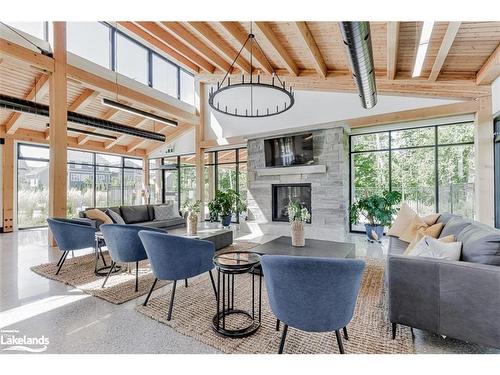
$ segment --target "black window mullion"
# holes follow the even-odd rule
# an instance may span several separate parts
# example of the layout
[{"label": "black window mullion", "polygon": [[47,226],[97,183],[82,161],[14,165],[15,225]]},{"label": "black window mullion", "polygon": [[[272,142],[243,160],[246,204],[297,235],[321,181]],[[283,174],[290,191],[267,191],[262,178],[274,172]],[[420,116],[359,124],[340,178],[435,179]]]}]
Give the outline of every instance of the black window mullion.
[{"label": "black window mullion", "polygon": [[392,191],[392,133],[393,132],[389,131],[389,155],[388,153],[389,161],[388,159],[389,167],[388,173],[389,175],[389,185],[388,187],[389,191]]},{"label": "black window mullion", "polygon": [[177,177],[177,189],[178,205],[178,209],[180,212],[181,208],[181,170],[180,163],[181,157],[179,156],[177,156],[177,172],[178,170]]},{"label": "black window mullion", "polygon": [[435,143],[434,147],[435,157],[435,161],[434,165],[435,171],[435,208],[437,213],[439,213],[439,182],[439,178],[438,157],[438,126],[435,126]]}]

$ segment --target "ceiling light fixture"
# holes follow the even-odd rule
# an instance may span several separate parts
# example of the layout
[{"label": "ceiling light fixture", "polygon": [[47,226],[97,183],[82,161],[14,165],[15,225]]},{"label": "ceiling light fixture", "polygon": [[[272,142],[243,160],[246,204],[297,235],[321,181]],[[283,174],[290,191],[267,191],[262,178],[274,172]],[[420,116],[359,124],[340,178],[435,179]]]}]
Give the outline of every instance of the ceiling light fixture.
[{"label": "ceiling light fixture", "polygon": [[[73,132],[88,135],[99,138],[103,138],[107,139],[116,140],[117,138],[116,136],[100,133],[95,132],[76,128],[71,127],[67,127],[68,132]],[[46,125],[47,129],[48,127],[49,129],[50,125],[48,122]]]},{"label": "ceiling light fixture", "polygon": [[178,124],[178,122],[173,120],[162,117],[145,111],[138,109],[132,107],[106,98],[102,98],[102,104],[106,106],[120,110],[126,112],[139,116],[158,122],[163,123],[163,124],[176,127]]},{"label": "ceiling light fixture", "polygon": [[416,77],[420,76],[425,58],[428,46],[434,25],[434,21],[424,21],[420,36],[420,38],[413,70],[412,77]]}]

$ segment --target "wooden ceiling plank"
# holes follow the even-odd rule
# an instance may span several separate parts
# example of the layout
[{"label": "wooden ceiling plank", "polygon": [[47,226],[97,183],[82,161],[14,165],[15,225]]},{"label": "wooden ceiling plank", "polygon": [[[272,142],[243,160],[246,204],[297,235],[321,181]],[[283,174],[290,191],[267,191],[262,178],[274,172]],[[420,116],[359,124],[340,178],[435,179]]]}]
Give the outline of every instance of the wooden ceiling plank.
[{"label": "wooden ceiling plank", "polygon": [[294,76],[298,76],[299,72],[297,65],[293,59],[292,59],[267,22],[255,22],[255,24],[261,32],[264,37],[273,48],[280,57],[288,72]]},{"label": "wooden ceiling plank", "polygon": [[218,68],[224,71],[228,71],[231,69],[231,65],[223,58],[219,54],[213,50],[200,40],[184,27],[181,23],[177,22],[161,22],[162,25],[167,28],[170,32],[174,34],[185,43],[189,46],[194,49],[205,58]]},{"label": "wooden ceiling plank", "polygon": [[[128,137],[133,137],[133,136],[126,134],[121,134],[116,139],[106,143],[105,148],[107,149],[112,147],[116,145],[120,142]],[[142,128],[146,125],[149,120],[145,118],[138,118],[136,122],[132,127],[138,128]],[[141,138],[139,139],[143,140],[145,139]]]},{"label": "wooden ceiling plank", "polygon": [[496,78],[500,76],[500,43],[496,48],[494,52],[492,53],[476,75],[476,85],[488,85],[492,83]]},{"label": "wooden ceiling plank", "polygon": [[[119,110],[114,108],[110,108],[101,118],[101,119],[106,120],[111,120],[112,117],[119,112]],[[87,143],[91,138],[93,136],[89,135],[86,135],[78,137],[77,141],[78,145],[83,145]],[[98,130],[94,128],[93,128],[89,131],[95,132]]]},{"label": "wooden ceiling plank", "polygon": [[[225,21],[220,23],[225,30],[230,34],[242,45],[244,44],[248,37],[248,34],[243,28],[239,22],[232,21],[228,22]],[[259,64],[262,69],[269,74],[272,74],[273,68],[267,58],[261,50],[257,47],[251,45],[250,41],[244,46],[248,51],[252,51],[253,57]]]},{"label": "wooden ceiling plank", "polygon": [[391,21],[387,23],[387,79],[394,80],[397,72],[398,46],[399,46],[399,22]]},{"label": "wooden ceiling plank", "polygon": [[324,78],[326,78],[327,72],[327,67],[325,63],[324,59],[315,41],[313,36],[306,23],[307,22],[300,21],[294,23],[302,39],[305,44],[312,59],[314,63],[316,69],[319,74]]},{"label": "wooden ceiling plank", "polygon": [[179,125],[177,129],[169,136],[168,135],[166,141],[161,143],[162,144],[156,144],[146,149],[146,152],[148,155],[157,149],[163,146],[172,142],[177,139],[181,136],[192,130],[194,126],[190,124],[188,124],[184,123]]},{"label": "wooden ceiling plank", "polygon": [[433,65],[429,78],[430,81],[436,81],[441,71],[447,56],[452,46],[461,24],[461,22],[449,22],[447,29],[442,41],[438,52]]},{"label": "wooden ceiling plank", "polygon": [[75,112],[79,110],[83,109],[95,99],[99,94],[99,93],[91,89],[87,88],[85,88],[82,93],[78,96],[70,106],[68,106],[68,111]]},{"label": "wooden ceiling plank", "polygon": [[[188,22],[187,25],[193,30],[209,44],[213,48],[218,51],[225,56],[232,62],[236,57],[238,53],[233,47],[222,38],[208,25],[204,22]],[[250,63],[241,55],[240,55],[235,63],[241,70],[249,74],[251,71]]]}]

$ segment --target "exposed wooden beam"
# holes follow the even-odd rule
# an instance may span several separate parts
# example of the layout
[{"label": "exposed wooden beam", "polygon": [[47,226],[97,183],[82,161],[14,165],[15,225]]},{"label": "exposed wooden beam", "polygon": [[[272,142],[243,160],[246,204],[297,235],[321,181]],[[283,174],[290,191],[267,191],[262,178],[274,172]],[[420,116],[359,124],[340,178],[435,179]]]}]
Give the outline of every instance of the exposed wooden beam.
[{"label": "exposed wooden beam", "polygon": [[131,152],[138,148],[142,146],[146,143],[148,142],[148,140],[142,139],[135,139],[133,142],[127,145],[126,146],[127,152]]},{"label": "exposed wooden beam", "polygon": [[161,22],[161,24],[182,41],[189,46],[200,53],[201,55],[215,66],[223,71],[228,71],[231,67],[230,63],[220,56],[219,54],[209,47],[184,27],[181,23],[177,22]]},{"label": "exposed wooden beam", "polygon": [[70,106],[68,106],[68,111],[75,112],[84,108],[94,100],[99,94],[99,93],[91,89],[87,88],[85,88],[82,93],[78,96]]},{"label": "exposed wooden beam", "polygon": [[452,46],[461,24],[461,22],[449,22],[449,24],[434,62],[429,78],[430,81],[436,81],[439,75],[450,50]]},{"label": "exposed wooden beam", "polygon": [[[123,140],[128,138],[129,137],[133,137],[126,134],[121,134],[114,140],[106,142],[105,146],[106,150],[114,146]],[[139,117],[137,117],[135,124],[131,126],[137,128],[143,128],[147,124],[149,120],[145,118]],[[141,138],[141,140],[145,140],[143,139]]]},{"label": "exposed wooden beam", "polygon": [[492,83],[500,74],[500,43],[495,50],[490,56],[485,63],[478,72],[476,76],[476,84],[481,85],[488,85]]},{"label": "exposed wooden beam", "polygon": [[174,132],[167,136],[167,137],[166,141],[160,144],[155,144],[148,148],[146,151],[148,155],[150,154],[157,149],[165,145],[165,144],[169,144],[180,137],[181,136],[188,132],[192,130],[194,126],[190,124],[182,123],[177,128]]},{"label": "exposed wooden beam", "polygon": [[6,138],[5,144],[1,147],[2,157],[2,172],[0,176],[2,187],[2,217],[3,221],[2,224],[3,232],[12,232],[14,223],[14,163],[15,165],[14,157],[15,153],[14,140]]},{"label": "exposed wooden beam", "polygon": [[[101,119],[106,120],[110,120],[113,116],[119,112],[119,110],[114,108],[110,108],[101,118]],[[88,142],[91,138],[93,136],[89,135],[82,135],[78,137],[77,141],[78,145],[83,145]],[[93,128],[89,130],[93,132],[97,131],[97,129]]]},{"label": "exposed wooden beam", "polygon": [[398,48],[399,44],[399,22],[391,21],[387,23],[387,79],[391,80],[395,79],[397,71]]},{"label": "exposed wooden beam", "polygon": [[[25,97],[26,100],[35,100],[39,101],[45,97],[49,90],[49,86],[48,81],[50,76],[46,74],[42,74],[37,80],[30,91]],[[6,133],[9,134],[14,134],[20,126],[22,114],[18,112],[14,112],[4,124]]]},{"label": "exposed wooden beam", "polygon": [[201,146],[203,149],[219,147],[220,146],[224,146],[237,145],[246,144],[246,140],[244,137],[236,136],[235,137],[231,137],[220,139],[216,139],[204,140],[201,142]]},{"label": "exposed wooden beam", "polygon": [[315,68],[320,75],[325,78],[327,74],[327,67],[324,60],[322,55],[314,39],[314,38],[307,25],[306,22],[301,21],[299,22],[295,22],[295,25],[302,39],[306,46],[315,66]]},{"label": "exposed wooden beam", "polygon": [[47,72],[54,72],[54,59],[50,57],[41,54],[30,49],[26,48],[2,38],[0,38],[0,56],[3,56],[13,58],[24,63]]},{"label": "exposed wooden beam", "polygon": [[[226,57],[231,62],[235,59],[238,53],[235,49],[215,32],[209,25],[204,22],[188,22],[187,25],[201,37],[205,43],[206,43]],[[251,72],[250,64],[241,54],[236,61],[236,65],[243,71],[247,73]]]},{"label": "exposed wooden beam", "polygon": [[261,32],[264,37],[273,48],[276,53],[280,56],[282,62],[290,74],[296,76],[299,74],[299,70],[294,60],[290,56],[287,51],[278,39],[276,35],[272,30],[268,22],[255,22],[255,24]]},{"label": "exposed wooden beam", "polygon": [[156,38],[152,38],[150,34],[137,25],[132,22],[119,22],[118,24],[154,46],[164,52],[170,56],[182,65],[190,70],[195,73],[199,73],[199,66],[194,63],[175,50],[171,48],[157,39]]},{"label": "exposed wooden beam", "polygon": [[[215,66],[200,56],[193,50],[181,42],[159,25],[155,22],[136,22],[136,24],[142,28],[154,37],[183,56],[194,63],[202,69],[210,73],[214,72]],[[151,37],[147,40],[151,43]]]},{"label": "exposed wooden beam", "polygon": [[[243,45],[248,37],[248,33],[244,30],[239,22],[230,21],[232,22],[220,22],[224,29],[242,45]],[[260,49],[251,46],[250,41],[244,46],[248,51],[252,51],[253,57],[258,63],[263,70],[269,74],[272,74],[273,69],[270,63],[266,57]]]}]

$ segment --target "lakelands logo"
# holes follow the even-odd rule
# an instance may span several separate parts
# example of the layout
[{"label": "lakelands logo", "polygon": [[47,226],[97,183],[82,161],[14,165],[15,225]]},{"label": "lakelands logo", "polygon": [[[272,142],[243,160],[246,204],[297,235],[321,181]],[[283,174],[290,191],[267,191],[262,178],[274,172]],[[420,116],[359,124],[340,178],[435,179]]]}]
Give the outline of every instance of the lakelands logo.
[{"label": "lakelands logo", "polygon": [[2,351],[22,351],[34,353],[38,353],[46,351],[48,347],[49,343],[49,338],[43,335],[39,337],[32,337],[25,335],[20,334],[19,330],[0,330],[0,347]]}]

